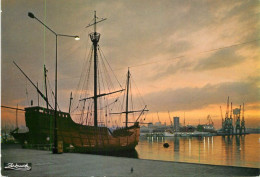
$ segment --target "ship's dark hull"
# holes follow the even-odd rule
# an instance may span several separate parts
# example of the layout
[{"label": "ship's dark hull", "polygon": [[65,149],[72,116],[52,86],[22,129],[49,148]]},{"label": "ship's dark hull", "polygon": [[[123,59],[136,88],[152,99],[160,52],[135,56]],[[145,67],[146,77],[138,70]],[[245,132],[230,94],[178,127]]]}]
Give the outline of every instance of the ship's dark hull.
[{"label": "ship's dark hull", "polygon": [[[116,130],[112,132],[106,127],[99,127],[89,126],[78,124],[73,121],[68,113],[58,112],[57,120],[57,124],[58,130],[57,129],[58,142],[62,142],[64,151],[65,150],[72,148],[77,151],[82,152],[98,152],[115,151],[134,150],[136,145],[138,144],[140,132],[140,128],[138,124],[136,124],[130,127]],[[24,109],[26,110],[25,115],[26,125],[30,131],[26,133],[13,133],[14,138],[16,138],[19,142],[27,144],[33,146],[38,146],[49,145],[53,144],[53,139],[54,131],[53,127],[54,115],[54,111],[40,107],[32,107]]]}]

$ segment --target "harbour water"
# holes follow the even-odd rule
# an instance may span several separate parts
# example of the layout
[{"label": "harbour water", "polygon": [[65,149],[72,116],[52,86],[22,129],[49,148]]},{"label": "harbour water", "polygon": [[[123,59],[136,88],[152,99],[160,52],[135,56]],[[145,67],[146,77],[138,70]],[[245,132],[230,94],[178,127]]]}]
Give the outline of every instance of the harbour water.
[{"label": "harbour water", "polygon": [[[260,134],[248,134],[250,135],[236,136],[229,136],[221,137],[223,136],[201,137],[181,137],[149,138],[141,137],[138,145],[136,149],[139,159],[147,159],[168,161],[196,163],[218,165],[234,166],[247,167],[260,168]],[[163,145],[164,143],[168,143],[169,147],[164,149]]]}]

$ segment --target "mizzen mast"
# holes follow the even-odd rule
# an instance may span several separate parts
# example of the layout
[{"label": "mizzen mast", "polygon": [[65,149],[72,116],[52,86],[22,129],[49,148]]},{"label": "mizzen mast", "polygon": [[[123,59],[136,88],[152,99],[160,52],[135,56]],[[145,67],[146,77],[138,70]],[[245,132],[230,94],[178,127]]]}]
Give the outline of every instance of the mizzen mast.
[{"label": "mizzen mast", "polygon": [[[117,113],[109,113],[112,114],[125,114],[125,120],[126,118],[125,122],[122,123],[125,123],[125,126],[128,127],[128,123],[136,123],[140,117],[145,111],[150,111],[146,109],[147,106],[144,107],[144,109],[140,110],[135,110],[129,111],[129,93],[130,87],[129,89],[130,83],[130,78],[131,76],[129,68],[128,69],[127,75],[126,90],[126,102],[125,111]],[[139,116],[136,120],[136,121],[133,122],[129,122],[128,119],[128,114],[131,113],[137,113],[135,112],[140,112]]]},{"label": "mizzen mast", "polygon": [[129,87],[130,73],[129,69],[128,67],[127,80],[127,88],[126,92],[127,90],[126,99],[126,119],[125,124],[127,128],[128,126],[128,112],[129,114],[128,109],[128,99],[129,91]]}]

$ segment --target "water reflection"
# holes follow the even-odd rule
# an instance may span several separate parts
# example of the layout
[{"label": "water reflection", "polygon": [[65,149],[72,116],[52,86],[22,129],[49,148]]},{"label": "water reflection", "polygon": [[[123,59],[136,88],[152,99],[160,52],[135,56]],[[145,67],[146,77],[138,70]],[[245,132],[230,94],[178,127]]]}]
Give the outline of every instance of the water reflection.
[{"label": "water reflection", "polygon": [[226,161],[228,165],[231,165],[233,161],[233,156],[232,158],[233,153],[231,152],[233,152],[232,139],[233,136],[224,136],[223,135],[222,140],[224,140],[225,146],[225,153]]},{"label": "water reflection", "polygon": [[[245,159],[245,135],[242,135],[241,138],[241,147],[240,145],[241,151],[241,155],[242,153],[241,159],[244,163]],[[258,154],[257,156],[259,157],[259,153],[255,152]],[[258,149],[259,151],[259,148]],[[259,166],[258,167],[259,169]]]},{"label": "water reflection", "polygon": [[223,137],[223,139],[225,143],[226,161],[227,161],[229,165],[238,165],[238,166],[246,164],[244,163],[245,159],[245,135],[234,135],[236,136],[231,136]]},{"label": "water reflection", "polygon": [[191,139],[189,137],[189,156],[191,156]]},{"label": "water reflection", "polygon": [[214,136],[212,136],[211,139],[211,153],[215,152],[214,151]]},{"label": "water reflection", "polygon": [[203,137],[203,146],[204,153],[205,155],[206,150],[205,146],[206,148],[206,137]]},{"label": "water reflection", "polygon": [[[256,157],[260,156],[259,155],[260,143],[258,140],[259,136],[255,134],[251,135],[241,136],[229,136],[199,137],[187,137],[145,138],[141,138],[139,143],[136,149],[138,153],[139,158],[144,159],[150,159],[170,161],[176,161],[196,163],[223,165],[241,166],[254,167],[258,168],[260,159]],[[166,141],[170,145],[169,148],[164,148],[163,145]]]},{"label": "water reflection", "polygon": [[240,136],[238,135],[235,136],[236,142],[236,146],[240,148]]},{"label": "water reflection", "polygon": [[175,152],[179,152],[180,147],[179,142],[179,140],[180,142],[179,137],[176,137],[174,140],[174,150]]}]

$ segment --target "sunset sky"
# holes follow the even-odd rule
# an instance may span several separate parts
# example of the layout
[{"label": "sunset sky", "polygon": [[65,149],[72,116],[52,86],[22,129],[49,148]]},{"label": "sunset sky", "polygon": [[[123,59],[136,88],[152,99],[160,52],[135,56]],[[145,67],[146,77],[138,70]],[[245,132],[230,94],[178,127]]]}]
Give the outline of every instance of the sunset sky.
[{"label": "sunset sky", "polygon": [[[157,112],[159,112],[160,120],[169,124],[168,110],[172,116],[179,116],[182,124],[185,111],[186,124],[207,123],[207,115],[211,115],[216,127],[220,128],[221,121],[220,112],[220,105],[224,116],[226,109],[226,102],[228,95],[235,109],[245,102],[245,118],[247,127],[259,127],[260,109],[260,32],[260,23],[259,19],[260,7],[260,0],[239,0],[198,1],[166,0],[157,1],[147,0],[118,1],[80,0],[75,1],[63,0],[56,1],[50,0],[2,0],[1,25],[1,99],[2,105],[23,108],[29,105],[28,101],[33,99],[37,105],[37,95],[35,90],[14,65],[13,60],[22,68],[34,82],[39,82],[39,87],[43,91],[43,64],[45,63],[48,69],[48,75],[54,91],[55,36],[44,28],[35,20],[28,17],[26,13],[31,12],[55,31],[62,34],[79,35],[82,40],[78,41],[68,38],[59,38],[58,49],[59,68],[58,72],[59,80],[58,85],[59,91],[58,100],[61,110],[68,111],[70,92],[76,90],[84,60],[91,46],[88,34],[94,29],[85,27],[93,20],[93,13],[96,9],[98,17],[108,19],[98,25],[97,29],[101,34],[100,45],[111,65],[120,82],[124,83],[128,66],[149,110],[146,121],[158,122]],[[2,109],[2,123],[14,123],[15,111]],[[24,113],[19,111],[19,123],[24,125]],[[26,89],[29,95],[27,100]]]}]

